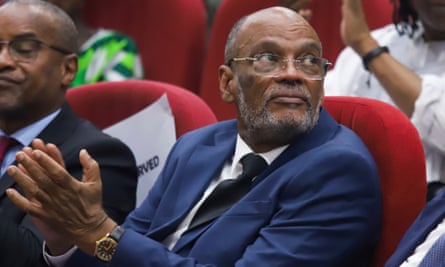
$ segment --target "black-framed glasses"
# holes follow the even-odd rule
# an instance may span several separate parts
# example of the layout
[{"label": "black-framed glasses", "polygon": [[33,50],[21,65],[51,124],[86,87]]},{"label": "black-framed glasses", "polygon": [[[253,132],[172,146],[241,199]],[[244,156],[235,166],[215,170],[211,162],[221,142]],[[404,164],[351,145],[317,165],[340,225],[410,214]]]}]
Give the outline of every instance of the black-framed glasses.
[{"label": "black-framed glasses", "polygon": [[293,62],[296,69],[301,71],[304,75],[306,79],[311,80],[323,80],[326,75],[328,67],[332,64],[326,59],[321,57],[309,56],[305,56],[293,59],[289,58],[282,57],[275,54],[269,53],[264,53],[260,54],[257,54],[251,57],[246,57],[232,58],[228,63],[229,67],[232,62],[236,62],[249,61],[253,63],[253,67],[255,72],[263,76],[269,76],[273,77],[281,73],[287,66],[289,61]]},{"label": "black-framed glasses", "polygon": [[3,46],[6,45],[9,53],[14,60],[14,61],[19,62],[32,63],[36,59],[39,51],[43,45],[58,52],[64,54],[72,54],[73,52],[67,50],[62,48],[45,43],[37,39],[31,39],[16,39],[9,41],[0,41],[0,49],[3,49]]}]

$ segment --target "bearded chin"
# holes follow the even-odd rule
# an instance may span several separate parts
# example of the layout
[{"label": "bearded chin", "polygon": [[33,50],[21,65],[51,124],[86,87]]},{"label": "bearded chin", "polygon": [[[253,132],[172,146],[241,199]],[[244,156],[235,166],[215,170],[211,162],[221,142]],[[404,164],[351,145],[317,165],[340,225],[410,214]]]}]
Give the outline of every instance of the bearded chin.
[{"label": "bearded chin", "polygon": [[[259,110],[253,110],[247,106],[243,98],[241,93],[238,105],[239,107],[240,117],[247,129],[248,135],[252,139],[256,140],[256,142],[266,142],[269,140],[274,140],[274,142],[281,139],[281,143],[286,144],[292,143],[298,135],[300,135],[309,131],[317,124],[319,116],[319,112],[321,104],[321,100],[316,106],[309,106],[304,114],[297,117],[293,114],[279,118],[276,117],[267,107]],[[308,103],[312,103],[309,100]]]}]

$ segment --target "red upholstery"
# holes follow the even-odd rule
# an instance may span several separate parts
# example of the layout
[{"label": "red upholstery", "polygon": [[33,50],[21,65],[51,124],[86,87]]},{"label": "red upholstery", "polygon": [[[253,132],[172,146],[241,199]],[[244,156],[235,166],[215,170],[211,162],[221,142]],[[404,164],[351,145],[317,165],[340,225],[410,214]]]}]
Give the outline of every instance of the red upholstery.
[{"label": "red upholstery", "polygon": [[[223,102],[220,97],[218,79],[218,67],[224,63],[224,48],[228,33],[235,22],[243,16],[263,8],[269,7],[278,4],[278,0],[223,0],[218,9],[214,17],[212,29],[210,34],[206,57],[203,70],[199,92],[200,96],[210,105],[219,120],[229,119],[235,117],[235,111],[234,107]],[[312,0],[309,7],[313,12],[313,16],[310,22],[314,27],[319,35],[323,45],[323,53],[325,57],[334,62],[339,51],[344,47],[340,35],[341,5],[341,0]],[[371,1],[363,1],[364,8],[367,15],[368,22],[371,28],[379,27],[391,22],[392,14],[392,7],[389,0],[373,0]]]},{"label": "red upholstery", "polygon": [[67,100],[75,112],[78,116],[89,120],[97,126],[102,129],[122,120],[144,108],[166,93],[175,119],[176,135],[178,137],[191,130],[216,122],[216,118],[209,107],[197,96],[191,92],[177,86],[165,83],[145,80],[128,80],[119,82],[104,82],[80,86],[67,91]]},{"label": "red upholstery", "polygon": [[407,117],[396,108],[390,105],[376,100],[356,97],[332,97],[325,97],[324,105],[329,113],[340,123],[350,128],[359,135],[371,152],[377,164],[381,181],[381,187],[383,194],[383,222],[379,245],[372,267],[383,267],[385,262],[394,251],[404,233],[424,206],[426,197],[426,180],[425,161],[422,144],[416,130]]},{"label": "red upholstery", "polygon": [[137,0],[123,1],[95,0],[93,1],[85,1],[84,11],[86,19],[91,25],[115,29],[119,30],[132,36],[136,42],[142,58],[146,79],[162,81],[178,85],[187,89],[197,92],[199,87],[202,65],[205,49],[206,15],[205,8],[202,0]]}]

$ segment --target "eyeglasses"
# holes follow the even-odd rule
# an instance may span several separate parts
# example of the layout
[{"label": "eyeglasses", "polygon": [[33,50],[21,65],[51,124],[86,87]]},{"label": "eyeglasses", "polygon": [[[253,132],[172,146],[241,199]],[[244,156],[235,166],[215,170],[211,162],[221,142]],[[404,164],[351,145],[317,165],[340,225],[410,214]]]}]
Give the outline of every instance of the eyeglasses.
[{"label": "eyeglasses", "polygon": [[51,45],[45,43],[37,39],[16,39],[9,41],[0,41],[0,52],[2,48],[3,50],[3,45],[6,45],[9,53],[14,60],[14,61],[19,62],[32,63],[37,57],[39,51],[42,46],[46,46],[47,47],[63,54],[72,54],[73,52],[68,51],[68,50]]},{"label": "eyeglasses", "polygon": [[236,62],[247,61],[253,62],[253,67],[255,72],[261,75],[266,76],[275,76],[284,70],[287,66],[289,61],[293,62],[296,69],[301,71],[304,75],[306,79],[311,80],[323,80],[326,74],[328,68],[331,64],[328,60],[323,58],[311,56],[307,56],[301,57],[295,59],[291,59],[282,57],[275,54],[267,53],[263,53],[248,57],[232,58],[228,63],[229,67],[232,62]]}]

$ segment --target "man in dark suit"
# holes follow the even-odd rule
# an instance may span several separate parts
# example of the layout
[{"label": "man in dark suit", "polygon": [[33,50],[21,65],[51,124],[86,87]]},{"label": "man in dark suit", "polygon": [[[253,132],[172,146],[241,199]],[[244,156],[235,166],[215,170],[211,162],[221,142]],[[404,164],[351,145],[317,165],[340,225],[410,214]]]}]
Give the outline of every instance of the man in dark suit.
[{"label": "man in dark suit", "polygon": [[[11,203],[6,194],[6,188],[12,188],[21,191],[20,187],[5,171],[6,167],[15,162],[15,152],[26,146],[30,145],[32,140],[37,137],[46,142],[59,146],[67,170],[79,180],[84,173],[78,157],[80,149],[85,148],[100,162],[103,179],[103,206],[108,215],[121,223],[135,205],[135,196],[137,181],[137,171],[135,161],[130,150],[121,142],[104,134],[90,123],[77,117],[66,103],[65,92],[77,69],[77,34],[73,23],[69,17],[60,10],[45,2],[22,3],[12,1],[0,7],[0,136],[11,137],[16,140],[7,152],[2,162],[2,169],[0,183],[0,266],[17,267],[38,266],[43,263],[42,250],[42,236],[28,215]],[[67,203],[59,203],[61,209]]]},{"label": "man in dark suit", "polygon": [[[45,236],[54,237],[47,241],[46,258],[55,263],[51,257],[59,255],[58,266],[148,266],[152,267],[187,266],[257,266],[353,267],[369,265],[379,234],[381,215],[381,193],[375,163],[361,140],[350,130],[336,123],[323,108],[323,81],[328,63],[321,55],[321,45],[317,35],[305,19],[292,10],[281,7],[273,7],[255,13],[243,19],[235,25],[228,39],[225,53],[226,63],[219,68],[221,95],[226,102],[237,104],[237,120],[222,122],[183,135],[173,147],[162,172],[145,201],[120,226],[102,211],[98,202],[89,201],[88,205],[79,205],[82,201],[77,192],[90,201],[100,188],[100,177],[97,163],[85,150],[79,155],[85,169],[83,184],[72,178],[64,168],[56,147],[42,144],[18,153],[17,157],[23,168],[10,167],[8,171],[25,190],[25,197],[14,190],[8,190],[8,195],[15,204],[43,222]],[[58,199],[69,199],[69,205],[64,212],[56,208]],[[245,158],[255,158],[263,168],[255,167],[245,162]],[[85,209],[96,216],[87,220],[80,215]],[[65,222],[67,214],[76,214],[68,227]],[[238,192],[245,184],[251,189],[243,195]],[[246,180],[240,180],[252,171],[258,171]],[[70,184],[71,190],[64,190],[62,184]],[[78,248],[60,250],[74,245]],[[222,191],[223,186],[231,191]]]}]

